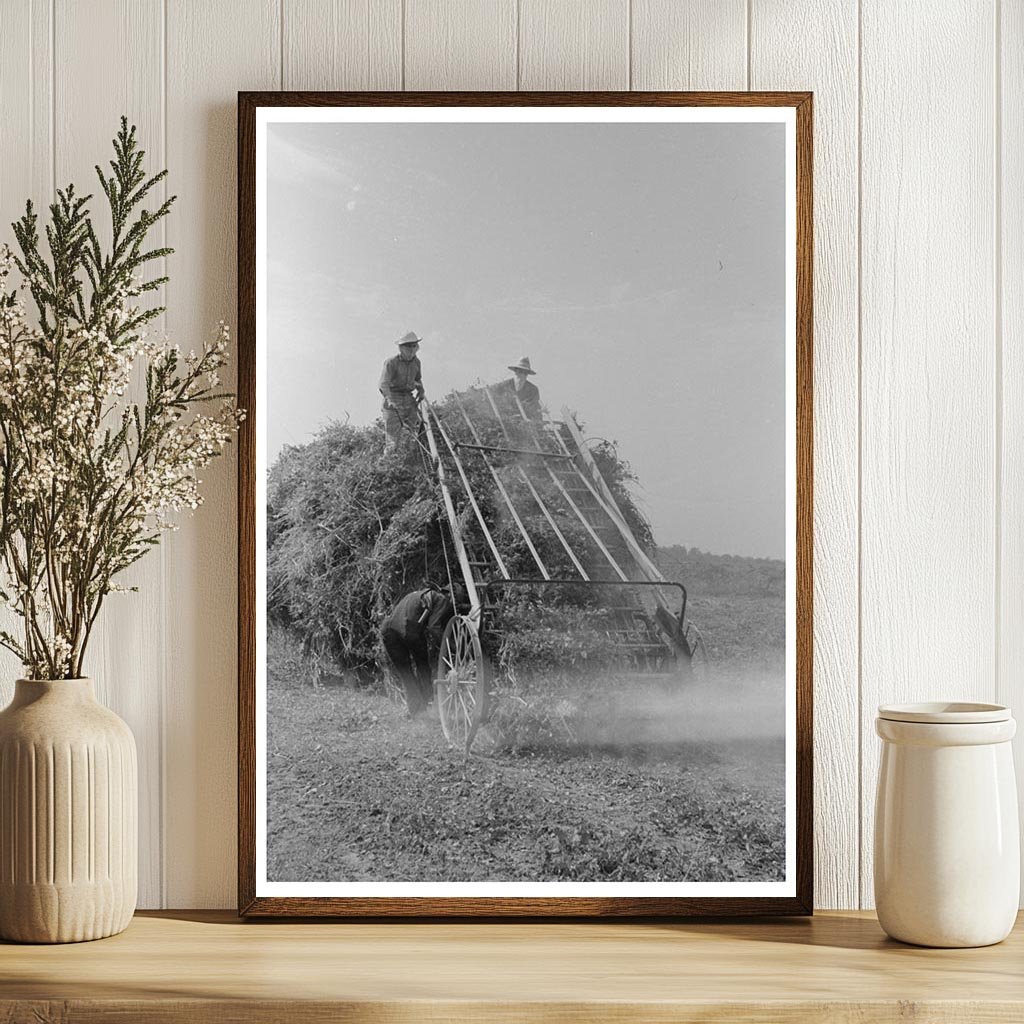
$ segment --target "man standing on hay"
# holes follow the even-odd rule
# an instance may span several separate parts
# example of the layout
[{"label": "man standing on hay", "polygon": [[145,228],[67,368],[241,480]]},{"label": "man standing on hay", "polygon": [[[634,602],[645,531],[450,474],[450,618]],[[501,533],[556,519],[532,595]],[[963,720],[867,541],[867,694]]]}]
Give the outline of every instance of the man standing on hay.
[{"label": "man standing on hay", "polygon": [[529,357],[524,357],[516,364],[511,364],[507,367],[514,372],[513,378],[505,382],[502,386],[513,402],[517,399],[527,418],[532,421],[538,421],[542,417],[539,389],[527,378],[537,374],[532,369]]},{"label": "man standing on hay", "polygon": [[433,697],[433,684],[431,660],[438,650],[445,627],[455,611],[452,597],[432,587],[411,592],[400,599],[382,624],[381,636],[384,648],[403,689],[409,716],[414,718],[425,709]]},{"label": "man standing on hay", "polygon": [[418,434],[420,423],[418,405],[424,396],[421,365],[417,354],[421,339],[412,331],[398,340],[399,353],[385,361],[378,388],[383,396],[382,410],[386,435],[386,450],[393,448],[404,430],[408,430],[414,439]]}]

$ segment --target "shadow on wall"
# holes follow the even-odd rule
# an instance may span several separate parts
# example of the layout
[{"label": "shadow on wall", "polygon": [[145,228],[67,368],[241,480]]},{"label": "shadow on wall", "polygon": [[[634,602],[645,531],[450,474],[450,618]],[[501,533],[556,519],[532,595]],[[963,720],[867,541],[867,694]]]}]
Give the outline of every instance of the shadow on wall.
[{"label": "shadow on wall", "polygon": [[[165,730],[165,849],[168,898],[220,904],[236,885],[237,551],[237,443],[230,444],[223,456],[207,469],[203,483],[204,505],[168,539],[165,564],[167,679]],[[168,221],[168,243],[178,251],[169,258],[168,321],[170,335],[187,351],[193,337],[212,335],[221,319],[232,325],[232,360],[224,375],[230,387],[237,379],[236,224],[236,109],[233,102],[208,107],[197,143],[203,150],[194,176],[170,174],[170,188],[181,196]],[[187,836],[191,848],[180,846]]]}]

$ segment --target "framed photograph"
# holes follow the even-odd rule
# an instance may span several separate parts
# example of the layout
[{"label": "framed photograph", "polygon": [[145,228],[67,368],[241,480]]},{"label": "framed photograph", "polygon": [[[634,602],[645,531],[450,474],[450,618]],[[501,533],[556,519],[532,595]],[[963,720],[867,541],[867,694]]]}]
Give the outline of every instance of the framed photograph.
[{"label": "framed photograph", "polygon": [[283,93],[239,93],[239,404],[248,411],[239,443],[239,908],[242,915],[602,917],[812,913],[812,279],[811,94],[806,93]]}]

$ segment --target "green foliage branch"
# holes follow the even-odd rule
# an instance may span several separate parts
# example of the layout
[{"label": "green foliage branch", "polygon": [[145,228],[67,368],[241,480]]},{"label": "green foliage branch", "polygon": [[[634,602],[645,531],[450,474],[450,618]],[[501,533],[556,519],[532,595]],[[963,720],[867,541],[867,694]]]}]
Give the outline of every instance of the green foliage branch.
[{"label": "green foliage branch", "polygon": [[[147,176],[134,128],[122,117],[108,174],[95,167],[110,215],[110,243],[102,244],[88,206],[92,195],[78,196],[73,185],[58,191],[41,241],[38,217],[31,201],[13,228],[19,252],[0,247],[0,558],[4,570],[0,598],[20,619],[19,635],[0,630],[0,644],[19,656],[30,678],[73,678],[81,676],[88,643],[106,595],[122,589],[114,579],[158,542],[161,531],[175,528],[170,514],[200,505],[198,470],[222,452],[242,417],[231,394],[220,389],[219,370],[227,362],[228,330],[222,322],[215,339],[186,354],[165,340],[149,340],[146,327],[165,307],[142,307],[138,298],[161,287],[167,277],[144,278],[147,265],[172,253],[169,247],[146,248],[147,234],[171,210],[173,195],[149,210],[140,205],[168,172]],[[29,315],[23,293],[27,288],[35,306],[34,318]],[[198,411],[210,403],[219,403],[212,412]]]}]

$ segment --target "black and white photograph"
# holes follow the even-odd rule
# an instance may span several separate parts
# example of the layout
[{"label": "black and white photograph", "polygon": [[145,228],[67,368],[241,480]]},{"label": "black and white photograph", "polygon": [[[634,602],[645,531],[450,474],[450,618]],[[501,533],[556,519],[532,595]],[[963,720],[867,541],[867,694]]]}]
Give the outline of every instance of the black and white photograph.
[{"label": "black and white photograph", "polygon": [[795,894],[796,608],[796,376],[794,118],[792,108],[279,108],[259,109],[256,130],[256,895],[268,897],[787,897]]}]

